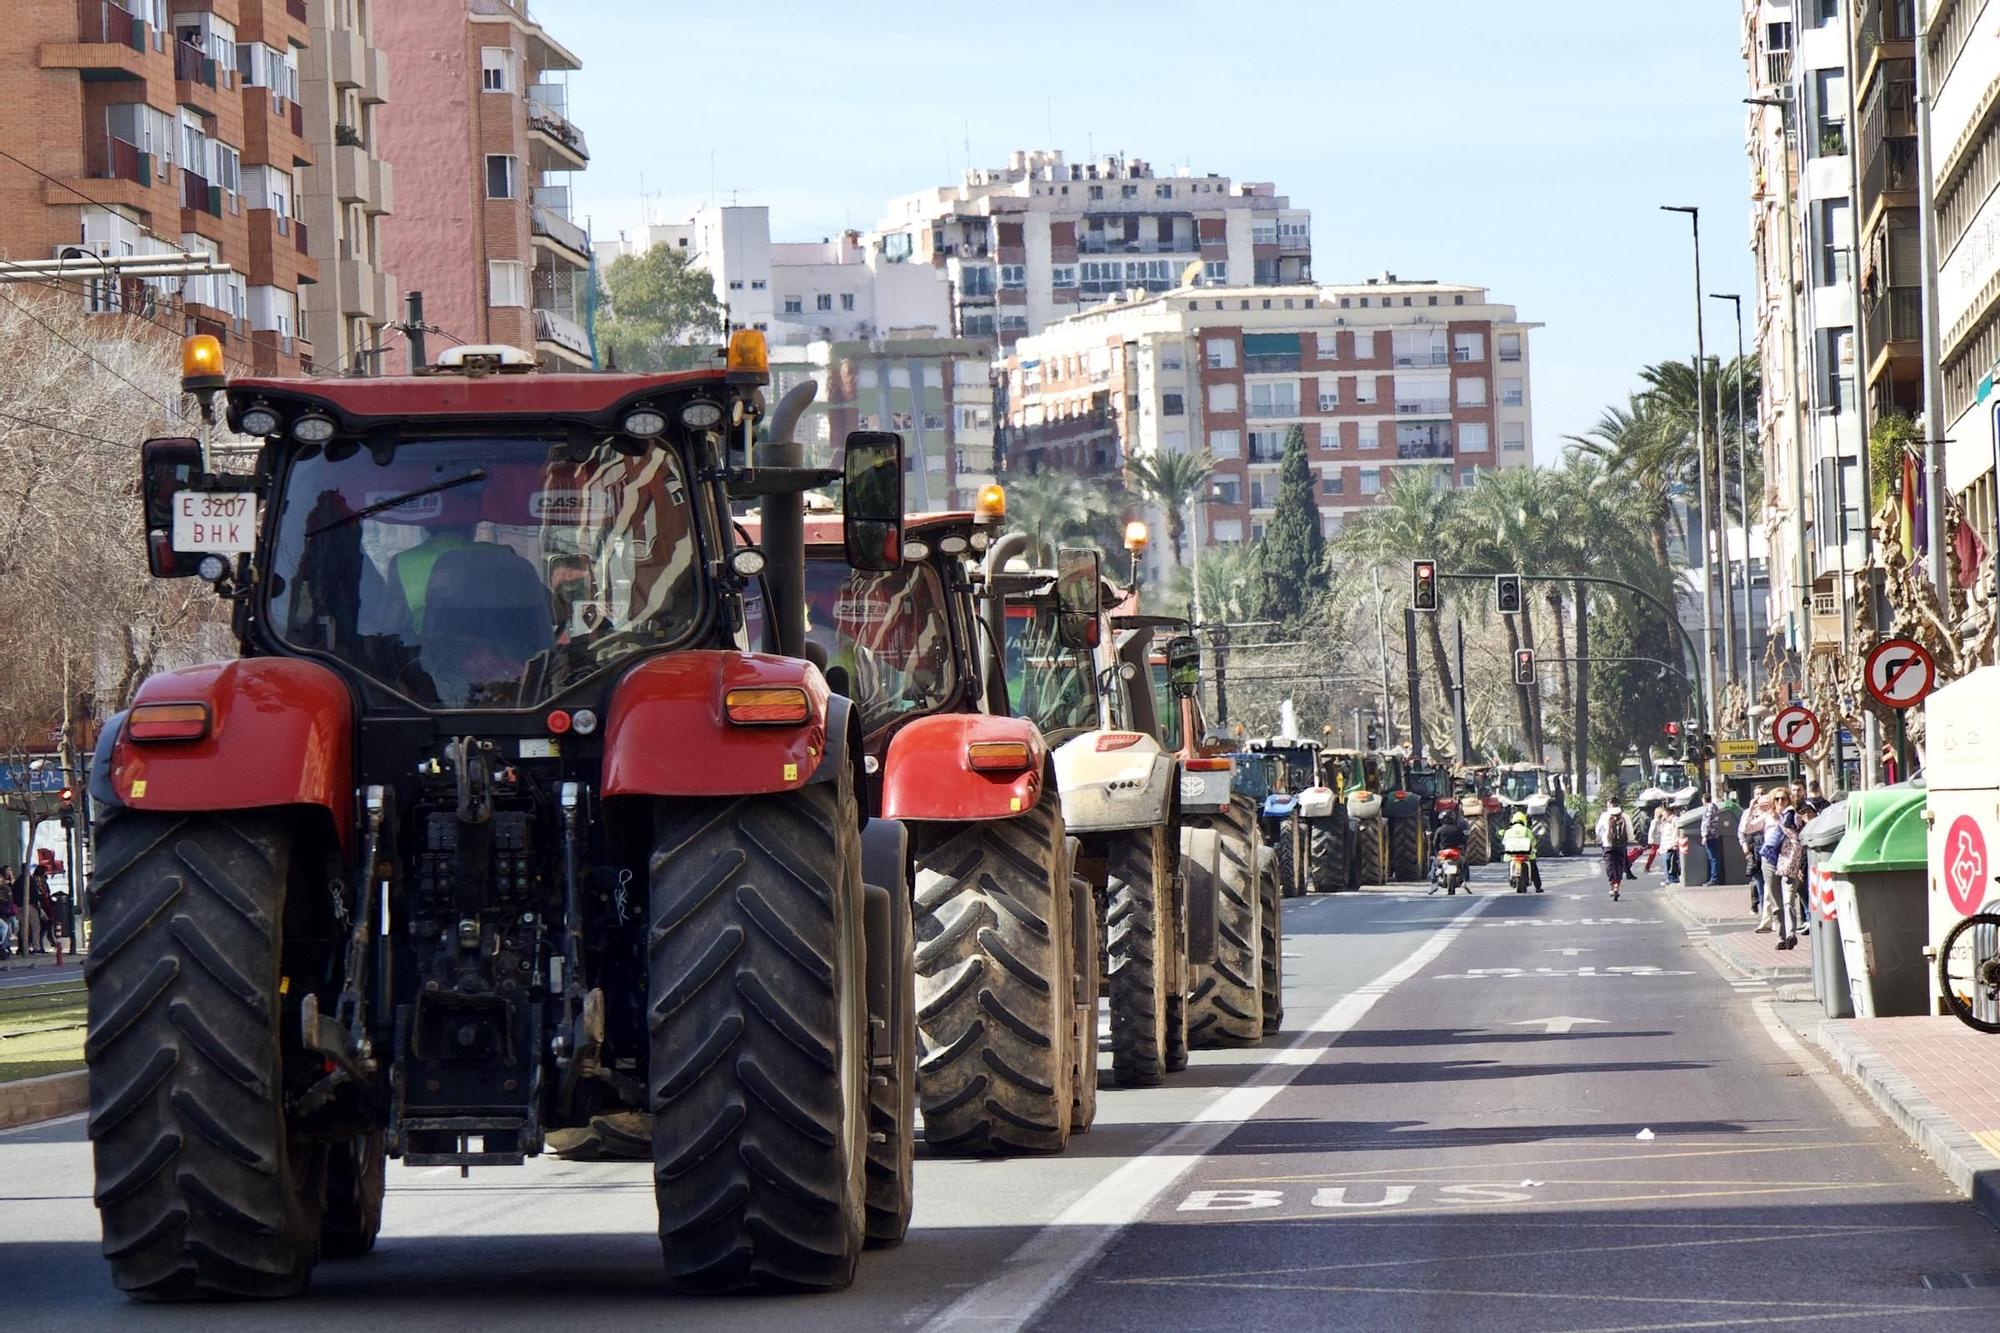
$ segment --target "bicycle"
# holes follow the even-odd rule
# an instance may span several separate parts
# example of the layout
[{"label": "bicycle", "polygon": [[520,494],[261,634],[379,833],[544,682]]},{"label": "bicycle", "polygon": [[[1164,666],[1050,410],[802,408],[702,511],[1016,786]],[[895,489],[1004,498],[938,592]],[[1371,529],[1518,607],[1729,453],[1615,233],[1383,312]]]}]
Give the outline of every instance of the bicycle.
[{"label": "bicycle", "polygon": [[1938,953],[1938,982],[1948,1010],[1964,1024],[1986,1034],[2000,1034],[2000,913],[1984,912],[1966,917],[1948,932]]}]

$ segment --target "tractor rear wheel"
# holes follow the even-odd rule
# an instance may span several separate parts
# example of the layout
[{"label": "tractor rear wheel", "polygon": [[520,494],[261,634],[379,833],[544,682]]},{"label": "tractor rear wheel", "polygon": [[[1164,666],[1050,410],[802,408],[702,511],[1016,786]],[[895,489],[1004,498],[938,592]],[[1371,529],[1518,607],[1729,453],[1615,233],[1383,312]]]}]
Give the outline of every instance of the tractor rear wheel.
[{"label": "tractor rear wheel", "polygon": [[85,1058],[88,1066],[89,1120],[105,1255],[119,1289],[150,1300],[292,1296],[305,1289],[319,1248],[322,1200],[317,1151],[291,1139],[285,1108],[285,1017],[297,1031],[297,998],[284,995],[286,898],[293,862],[293,833],[285,818],[267,813],[173,815],[127,812],[105,824],[98,840],[94,947],[83,968],[89,991]]},{"label": "tractor rear wheel", "polygon": [[321,1257],[334,1259],[362,1257],[373,1249],[380,1229],[386,1182],[386,1155],[383,1133],[379,1129],[328,1149],[326,1159],[326,1207],[321,1226]]},{"label": "tractor rear wheel", "polygon": [[1381,885],[1387,880],[1387,848],[1384,841],[1384,821],[1378,816],[1360,820],[1357,826],[1353,853],[1356,858],[1358,869],[1357,883],[1364,885]]},{"label": "tractor rear wheel", "polygon": [[1314,820],[1307,824],[1310,846],[1310,887],[1313,892],[1336,893],[1346,886],[1346,844],[1343,831],[1338,821],[1330,818]]},{"label": "tractor rear wheel", "polygon": [[1115,1080],[1124,1087],[1157,1085],[1167,1071],[1170,980],[1169,954],[1176,936],[1170,859],[1165,848],[1166,828],[1157,826],[1112,835],[1107,862],[1108,993]]},{"label": "tractor rear wheel", "polygon": [[1073,946],[1066,834],[1052,784],[1032,809],[1012,818],[969,825],[918,856],[916,876],[919,1088],[928,1148],[957,1155],[1061,1151],[1071,1130],[1071,1062]]},{"label": "tractor rear wheel", "polygon": [[1279,884],[1268,866],[1261,866],[1256,877],[1261,904],[1259,917],[1260,949],[1261,1027],[1266,1036],[1280,1031],[1283,1015],[1282,992],[1282,897]]},{"label": "tractor rear wheel", "polygon": [[1205,884],[1209,872],[1203,855],[1184,854],[1191,896],[1212,893],[1216,901],[1216,961],[1194,965],[1188,1012],[1188,1041],[1197,1048],[1255,1044],[1262,1037],[1262,931],[1259,919],[1261,908],[1254,839],[1238,820],[1229,815],[1190,817],[1183,825],[1184,848],[1190,836],[1207,835],[1217,839],[1218,883]]},{"label": "tractor rear wheel", "polygon": [[1302,896],[1307,891],[1298,861],[1299,824],[1295,818],[1288,817],[1281,824],[1274,844],[1276,876],[1285,897]]},{"label": "tractor rear wheel", "polygon": [[886,1037],[890,1051],[885,1061],[870,1061],[870,1124],[867,1176],[866,1242],[871,1247],[888,1247],[903,1243],[914,1211],[914,1142],[916,1083],[916,1026],[914,1008],[912,904],[907,886],[899,883],[890,887],[890,949],[895,972],[893,1008]]},{"label": "tractor rear wheel", "polygon": [[1464,861],[1468,868],[1487,864],[1491,858],[1487,824],[1483,817],[1467,821]]},{"label": "tractor rear wheel", "polygon": [[1396,882],[1415,882],[1423,879],[1425,872],[1421,816],[1414,816],[1386,820],[1389,844],[1390,879]]},{"label": "tractor rear wheel", "polygon": [[669,1277],[679,1286],[707,1291],[759,1287],[834,1289],[850,1286],[864,1242],[870,1063],[865,931],[858,811],[846,768],[836,779],[788,793],[709,801],[665,801],[657,805],[650,871],[649,1008],[653,1163],[660,1235]]},{"label": "tractor rear wheel", "polygon": [[1099,1079],[1099,1000],[1102,982],[1098,913],[1095,892],[1089,881],[1079,876],[1071,878],[1072,924],[1076,946],[1073,950],[1076,960],[1072,1072],[1071,1076],[1072,1094],[1071,1133],[1088,1132],[1095,1120]]}]

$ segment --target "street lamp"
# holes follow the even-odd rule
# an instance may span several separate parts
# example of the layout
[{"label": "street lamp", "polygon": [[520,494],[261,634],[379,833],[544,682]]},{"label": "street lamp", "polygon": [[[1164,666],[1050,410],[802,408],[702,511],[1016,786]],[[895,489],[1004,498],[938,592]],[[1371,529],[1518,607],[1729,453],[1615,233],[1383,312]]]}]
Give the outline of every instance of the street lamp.
[{"label": "street lamp", "polygon": [[1694,365],[1696,382],[1699,527],[1704,545],[1702,584],[1703,639],[1702,690],[1706,724],[1712,733],[1716,720],[1714,689],[1713,559],[1708,552],[1712,526],[1709,519],[1708,490],[1709,483],[1706,441],[1706,406],[1701,381],[1706,361],[1698,206],[1662,205],[1660,210],[1688,215],[1692,228],[1697,349]]},{"label": "street lamp", "polygon": [[[1752,556],[1749,532],[1749,509],[1745,407],[1743,377],[1745,352],[1742,299],[1740,294],[1710,293],[1710,299],[1730,302],[1734,311],[1738,350],[1736,369],[1737,415],[1736,419],[1739,498],[1739,516],[1744,542],[1744,560],[1743,682],[1747,697],[1755,691],[1755,661],[1751,643],[1751,632],[1754,616],[1752,600]],[[1733,615],[1734,601],[1733,586],[1729,587],[1730,608]],[[1718,471],[1725,465],[1725,458],[1718,456]]]}]

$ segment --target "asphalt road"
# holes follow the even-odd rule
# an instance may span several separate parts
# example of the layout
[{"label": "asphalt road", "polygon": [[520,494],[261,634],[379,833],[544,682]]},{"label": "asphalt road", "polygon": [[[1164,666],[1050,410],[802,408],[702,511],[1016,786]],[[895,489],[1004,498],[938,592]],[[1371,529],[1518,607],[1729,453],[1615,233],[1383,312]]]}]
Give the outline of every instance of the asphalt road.
[{"label": "asphalt road", "polygon": [[1197,1053],[1192,1068],[1160,1090],[1106,1091],[1097,1127],[1059,1158],[1006,1162],[921,1161],[916,1226],[902,1249],[870,1255],[854,1290],[835,1296],[698,1301],[662,1294],[646,1168],[549,1162],[473,1174],[393,1167],[384,1241],[369,1259],[320,1267],[311,1296],[284,1306],[144,1307],[112,1292],[99,1261],[87,1147],[77,1120],[0,1135],[0,1304],[21,1328],[191,1329],[408,1327],[493,1330],[583,1326],[763,1329],[809,1323],[815,1333],[911,1328],[1630,1330],[1817,1327],[1976,1330],[2000,1327],[2000,1238],[1905,1141],[1768,1018],[1769,996],[1722,979],[1646,883],[1613,905],[1585,862],[1549,862],[1546,896],[1495,892],[1490,868],[1471,901],[1392,889],[1288,903],[1286,1031],[1261,1049]]}]

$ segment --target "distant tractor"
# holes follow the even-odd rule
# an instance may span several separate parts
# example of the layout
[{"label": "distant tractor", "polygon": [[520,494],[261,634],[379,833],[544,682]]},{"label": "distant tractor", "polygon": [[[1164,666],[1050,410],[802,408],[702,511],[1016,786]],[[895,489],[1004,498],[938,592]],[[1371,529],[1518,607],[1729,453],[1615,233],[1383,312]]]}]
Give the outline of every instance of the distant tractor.
[{"label": "distant tractor", "polygon": [[1543,766],[1526,763],[1503,765],[1497,772],[1497,793],[1503,805],[1504,817],[1510,819],[1515,810],[1525,811],[1536,829],[1541,855],[1580,855],[1581,834],[1576,811],[1572,809],[1566,781],[1560,774]]},{"label": "distant tractor", "polygon": [[1384,751],[1372,756],[1374,778],[1383,794],[1383,814],[1386,828],[1390,879],[1397,882],[1411,882],[1423,879],[1427,868],[1432,814],[1431,802],[1412,786],[1407,776],[1407,761],[1401,753]]},{"label": "distant tractor", "polygon": [[1274,736],[1263,743],[1267,752],[1279,755],[1287,765],[1293,783],[1294,875],[1301,892],[1334,892],[1351,887],[1353,838],[1346,809],[1326,776],[1322,748],[1318,741]]},{"label": "distant tractor", "polygon": [[[86,1057],[102,1246],[118,1286],[146,1299],[289,1296],[304,1289],[317,1259],[367,1252],[381,1223],[386,1160],[458,1168],[514,1164],[543,1151],[552,1131],[624,1114],[642,1125],[668,1276],[689,1289],[844,1287],[866,1242],[900,1241],[908,1210],[874,1220],[870,1198],[908,1194],[911,956],[899,888],[867,883],[860,722],[801,641],[801,495],[844,474],[796,465],[797,394],[767,418],[762,335],[734,335],[725,365],[673,374],[540,375],[512,348],[461,348],[419,378],[226,379],[216,339],[190,340],[184,384],[259,447],[249,471],[221,470],[197,439],[148,440],[140,477],[152,574],[208,581],[229,609],[241,656],[153,676],[103,729],[90,776],[100,821]],[[902,445],[894,435],[855,433],[845,444],[843,552],[854,569],[887,572],[902,562]],[[763,501],[762,548],[737,538],[731,501]],[[779,610],[753,639],[745,616],[758,597]]]},{"label": "distant tractor", "polygon": [[1391,881],[1389,833],[1380,765],[1372,753],[1343,749],[1325,751],[1321,769],[1344,806],[1347,823],[1352,831],[1350,882],[1355,885],[1380,885]]}]

